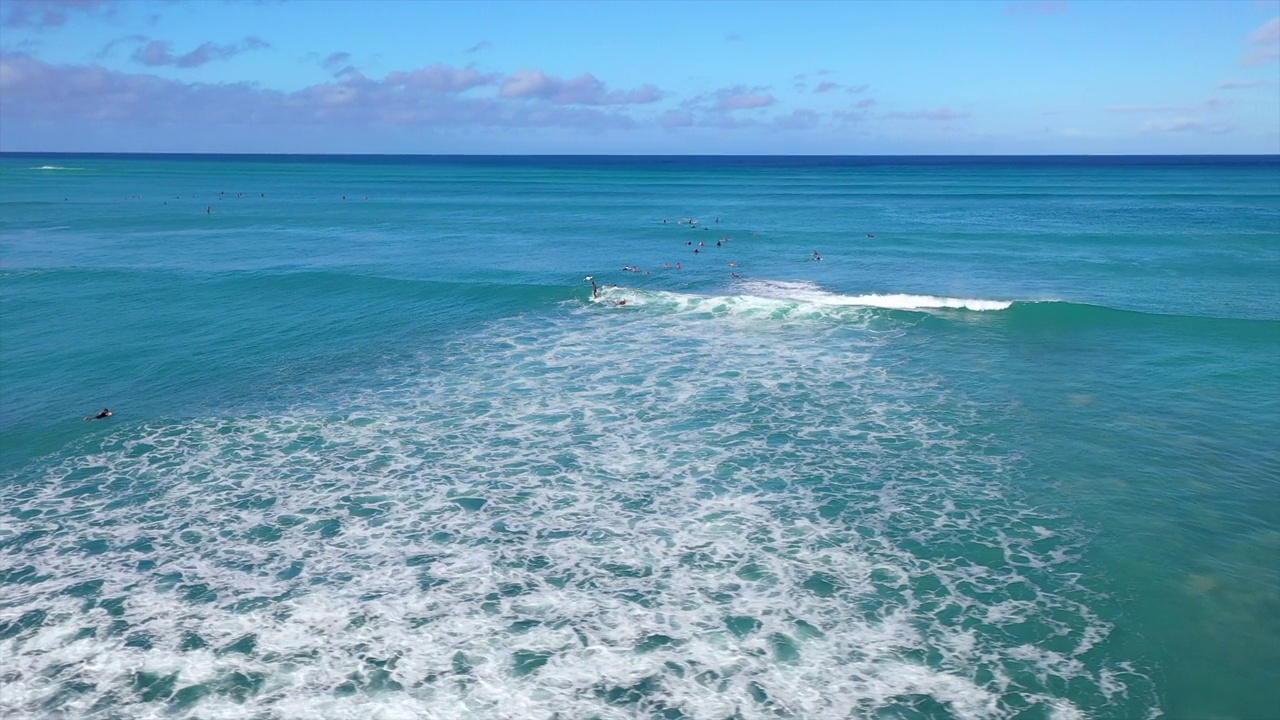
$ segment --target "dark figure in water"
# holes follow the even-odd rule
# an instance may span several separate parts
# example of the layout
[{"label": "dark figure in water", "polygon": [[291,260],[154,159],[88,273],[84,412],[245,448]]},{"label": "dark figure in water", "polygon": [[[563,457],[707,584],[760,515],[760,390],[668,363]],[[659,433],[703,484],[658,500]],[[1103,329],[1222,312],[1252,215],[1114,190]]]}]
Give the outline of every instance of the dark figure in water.
[{"label": "dark figure in water", "polygon": [[593,276],[587,276],[583,279],[590,281],[592,286],[592,298],[598,298],[600,294],[600,289],[596,282],[594,281]]},{"label": "dark figure in water", "polygon": [[105,408],[97,414],[92,416],[86,416],[83,420],[95,420],[104,419],[112,416],[113,412],[108,408]]}]

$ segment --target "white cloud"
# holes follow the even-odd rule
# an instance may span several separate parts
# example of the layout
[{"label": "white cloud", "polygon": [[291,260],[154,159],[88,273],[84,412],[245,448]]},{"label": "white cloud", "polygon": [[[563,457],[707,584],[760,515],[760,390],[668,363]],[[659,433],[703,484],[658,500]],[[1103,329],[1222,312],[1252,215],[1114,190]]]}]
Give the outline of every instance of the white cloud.
[{"label": "white cloud", "polygon": [[1251,33],[1248,38],[1251,48],[1240,64],[1248,66],[1255,66],[1269,64],[1280,60],[1280,16],[1268,21]]}]

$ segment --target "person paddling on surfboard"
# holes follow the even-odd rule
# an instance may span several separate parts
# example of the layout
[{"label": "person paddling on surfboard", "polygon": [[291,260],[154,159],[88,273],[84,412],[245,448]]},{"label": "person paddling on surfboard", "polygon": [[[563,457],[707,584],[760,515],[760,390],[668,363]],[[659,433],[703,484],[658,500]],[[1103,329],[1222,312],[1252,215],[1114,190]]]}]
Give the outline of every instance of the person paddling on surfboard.
[{"label": "person paddling on surfboard", "polygon": [[104,419],[112,416],[113,412],[108,408],[105,408],[97,414],[92,416],[88,416],[84,417],[84,421]]}]

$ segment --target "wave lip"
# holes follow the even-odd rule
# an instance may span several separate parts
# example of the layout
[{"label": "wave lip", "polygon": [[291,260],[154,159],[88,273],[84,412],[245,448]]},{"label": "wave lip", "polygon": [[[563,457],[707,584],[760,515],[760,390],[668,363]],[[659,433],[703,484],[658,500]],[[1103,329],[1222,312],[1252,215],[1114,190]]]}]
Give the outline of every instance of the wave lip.
[{"label": "wave lip", "polygon": [[906,294],[876,294],[846,295],[827,291],[813,283],[765,280],[751,280],[744,282],[744,288],[754,295],[813,303],[819,305],[873,307],[902,310],[963,309],[974,311],[986,311],[1005,310],[1012,305],[1014,301],[985,299],[957,298],[941,296]]}]

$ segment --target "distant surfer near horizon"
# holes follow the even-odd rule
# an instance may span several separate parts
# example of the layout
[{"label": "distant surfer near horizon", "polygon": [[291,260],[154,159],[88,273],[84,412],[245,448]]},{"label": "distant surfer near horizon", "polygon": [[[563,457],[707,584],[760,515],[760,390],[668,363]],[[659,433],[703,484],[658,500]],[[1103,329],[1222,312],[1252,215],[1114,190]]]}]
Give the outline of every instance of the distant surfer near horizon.
[{"label": "distant surfer near horizon", "polygon": [[112,416],[113,412],[108,408],[105,408],[96,415],[88,416],[84,417],[84,420],[88,421],[91,420],[98,420],[107,418]]}]

